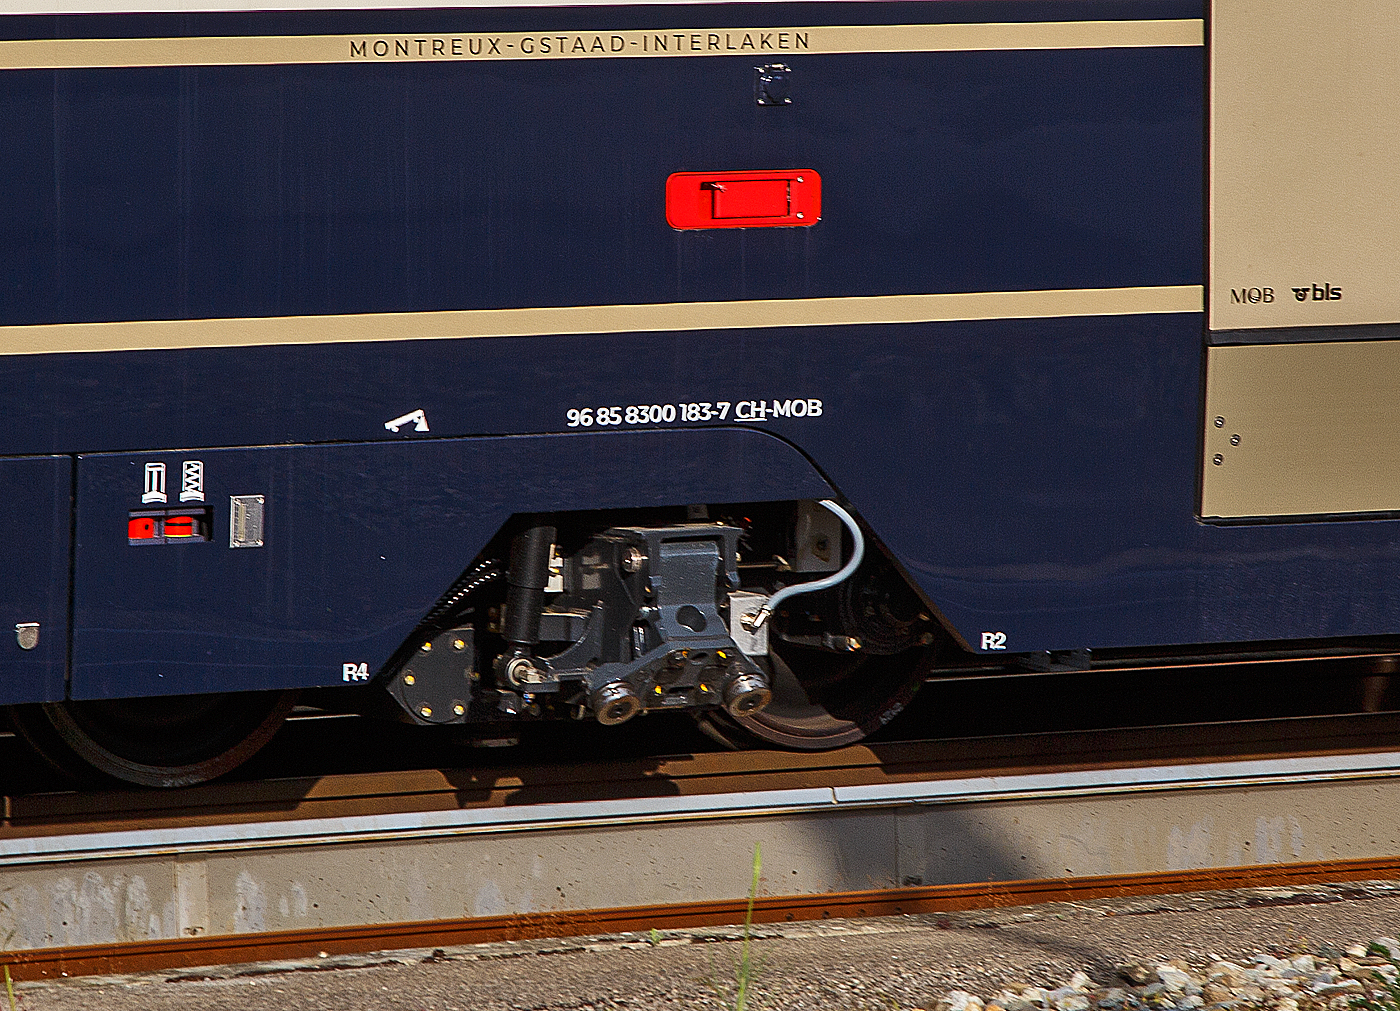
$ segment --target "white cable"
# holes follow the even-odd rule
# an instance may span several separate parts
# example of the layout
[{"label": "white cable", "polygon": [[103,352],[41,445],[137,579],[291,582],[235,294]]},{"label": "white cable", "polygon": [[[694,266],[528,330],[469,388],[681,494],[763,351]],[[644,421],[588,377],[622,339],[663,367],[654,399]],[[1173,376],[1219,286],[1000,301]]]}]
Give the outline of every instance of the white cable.
[{"label": "white cable", "polygon": [[819,580],[795,584],[784,588],[771,595],[756,612],[745,614],[741,620],[745,628],[755,631],[763,626],[776,608],[785,600],[793,596],[819,591],[838,584],[850,576],[862,562],[864,553],[864,540],[860,529],[854,518],[838,504],[830,500],[822,500],[818,503],[837,516],[851,533],[854,547],[851,559],[837,572]]}]

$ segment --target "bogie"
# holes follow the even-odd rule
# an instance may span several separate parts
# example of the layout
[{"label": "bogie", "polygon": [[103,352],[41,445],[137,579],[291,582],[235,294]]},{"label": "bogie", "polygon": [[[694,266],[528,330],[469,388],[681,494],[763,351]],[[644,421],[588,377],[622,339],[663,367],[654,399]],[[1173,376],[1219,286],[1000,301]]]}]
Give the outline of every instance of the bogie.
[{"label": "bogie", "polygon": [[[492,542],[496,556],[479,559],[453,586],[385,672],[383,682],[410,720],[432,724],[589,716],[611,726],[651,710],[687,710],[728,736],[798,747],[831,747],[857,740],[889,719],[912,694],[942,634],[927,607],[878,550],[864,557],[859,528],[817,518],[837,515],[815,501],[703,507],[652,514],[648,525],[606,525],[619,518],[589,514],[522,517]],[[756,614],[785,586],[790,595],[760,632],[751,627]],[[816,592],[799,593],[819,580],[832,584]]]}]

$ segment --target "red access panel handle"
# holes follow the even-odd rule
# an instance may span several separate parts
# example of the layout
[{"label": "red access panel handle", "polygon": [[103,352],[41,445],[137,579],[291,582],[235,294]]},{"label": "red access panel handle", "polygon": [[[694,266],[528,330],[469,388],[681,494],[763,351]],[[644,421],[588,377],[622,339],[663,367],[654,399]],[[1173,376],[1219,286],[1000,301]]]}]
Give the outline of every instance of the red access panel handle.
[{"label": "red access panel handle", "polygon": [[677,172],[669,176],[666,185],[666,218],[671,227],[679,229],[778,227],[805,227],[813,225],[821,218],[821,181],[818,173],[809,169],[768,171]]}]

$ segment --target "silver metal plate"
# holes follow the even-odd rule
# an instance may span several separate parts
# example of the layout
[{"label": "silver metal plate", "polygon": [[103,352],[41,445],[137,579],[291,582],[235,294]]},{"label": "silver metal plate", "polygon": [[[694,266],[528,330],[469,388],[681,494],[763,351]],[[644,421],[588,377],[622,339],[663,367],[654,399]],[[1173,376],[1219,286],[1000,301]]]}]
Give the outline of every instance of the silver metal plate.
[{"label": "silver metal plate", "polygon": [[263,495],[244,495],[230,497],[230,515],[229,544],[230,548],[261,548],[264,544],[264,507],[265,501]]},{"label": "silver metal plate", "polygon": [[731,637],[742,652],[749,656],[763,656],[769,653],[768,624],[763,625],[756,631],[746,630],[741,623],[744,615],[758,611],[767,599],[767,595],[747,592],[731,592],[729,596],[729,631]]},{"label": "silver metal plate", "polygon": [[791,565],[792,571],[801,573],[816,572],[833,572],[841,568],[842,525],[838,517],[815,501],[804,500],[798,503],[798,516],[795,533],[795,550]]}]

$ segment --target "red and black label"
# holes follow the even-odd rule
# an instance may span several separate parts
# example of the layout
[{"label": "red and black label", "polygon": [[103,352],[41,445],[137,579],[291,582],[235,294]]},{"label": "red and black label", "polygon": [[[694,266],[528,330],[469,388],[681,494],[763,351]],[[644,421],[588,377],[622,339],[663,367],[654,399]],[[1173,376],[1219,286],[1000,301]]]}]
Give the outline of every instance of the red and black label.
[{"label": "red and black label", "polygon": [[195,508],[183,507],[160,510],[133,510],[128,514],[127,541],[132,545],[185,543],[202,541],[207,542],[212,539],[212,507],[204,506]]}]

